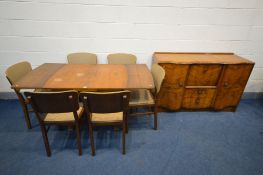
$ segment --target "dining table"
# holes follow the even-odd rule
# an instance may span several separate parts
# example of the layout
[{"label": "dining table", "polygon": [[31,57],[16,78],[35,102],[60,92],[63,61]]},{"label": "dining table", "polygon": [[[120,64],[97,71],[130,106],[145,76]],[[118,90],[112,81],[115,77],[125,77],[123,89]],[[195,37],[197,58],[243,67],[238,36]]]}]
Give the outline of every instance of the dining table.
[{"label": "dining table", "polygon": [[125,65],[117,64],[73,64],[51,63],[45,63],[40,65],[24,76],[11,87],[18,90],[23,89],[43,89],[66,90],[76,90],[80,91],[99,90],[125,90],[142,89],[146,89],[153,90],[155,87],[152,75],[149,69],[146,64],[129,64]]}]

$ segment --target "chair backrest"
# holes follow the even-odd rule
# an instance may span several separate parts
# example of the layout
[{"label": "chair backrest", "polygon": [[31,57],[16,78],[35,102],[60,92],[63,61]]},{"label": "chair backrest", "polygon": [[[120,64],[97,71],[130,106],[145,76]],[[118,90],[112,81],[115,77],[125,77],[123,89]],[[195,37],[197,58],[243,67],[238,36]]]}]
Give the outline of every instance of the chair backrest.
[{"label": "chair backrest", "polygon": [[109,54],[107,57],[108,60],[108,64],[136,64],[137,59],[135,55],[131,54],[123,53],[116,53],[112,54]]},{"label": "chair backrest", "polygon": [[73,112],[78,110],[79,109],[78,96],[78,92],[76,91],[63,91],[57,92],[59,91],[55,92],[24,92],[25,95],[31,104],[35,112],[40,113],[58,113]]},{"label": "chair backrest", "polygon": [[31,71],[32,71],[32,68],[30,63],[26,61],[22,61],[24,62],[20,62],[13,65],[9,67],[8,68],[5,73],[7,78],[9,81],[11,85],[12,85],[21,78],[25,75]]},{"label": "chair backrest", "polygon": [[122,112],[127,110],[129,102],[130,94],[130,92],[128,91],[118,91],[114,92],[81,92],[80,95],[81,99],[84,103],[84,108],[88,111],[86,112],[95,113],[107,113]]},{"label": "chair backrest", "polygon": [[163,81],[165,76],[165,71],[162,67],[157,64],[153,64],[152,67],[151,71],[153,76],[154,81],[157,93],[159,92]]},{"label": "chair backrest", "polygon": [[92,53],[78,52],[80,53],[72,53],[67,56],[68,63],[71,64],[97,64],[97,55]]}]

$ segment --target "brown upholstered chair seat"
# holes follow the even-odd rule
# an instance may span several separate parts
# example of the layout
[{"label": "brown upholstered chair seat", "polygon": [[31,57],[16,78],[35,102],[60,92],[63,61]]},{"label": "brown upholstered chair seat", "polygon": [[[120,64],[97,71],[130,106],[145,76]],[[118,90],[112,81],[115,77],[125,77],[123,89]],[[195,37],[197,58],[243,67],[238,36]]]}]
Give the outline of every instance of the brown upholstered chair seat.
[{"label": "brown upholstered chair seat", "polygon": [[132,91],[131,94],[130,99],[129,106],[133,106],[134,104],[134,106],[145,105],[152,105],[150,104],[154,105],[154,103],[155,103],[151,93],[149,90],[142,89],[138,89],[140,90]]},{"label": "brown upholstered chair seat", "polygon": [[[72,112],[68,112],[66,113],[49,113],[44,116],[43,117],[43,121],[46,122],[74,122],[74,116]],[[84,111],[84,108],[83,107],[79,107],[78,111],[77,112],[79,118],[81,118],[82,115]]]},{"label": "brown upholstered chair seat", "polygon": [[123,119],[123,112],[117,112],[113,113],[92,113],[91,116],[91,121],[95,123],[105,123],[109,122],[110,123],[117,122],[121,122]]}]

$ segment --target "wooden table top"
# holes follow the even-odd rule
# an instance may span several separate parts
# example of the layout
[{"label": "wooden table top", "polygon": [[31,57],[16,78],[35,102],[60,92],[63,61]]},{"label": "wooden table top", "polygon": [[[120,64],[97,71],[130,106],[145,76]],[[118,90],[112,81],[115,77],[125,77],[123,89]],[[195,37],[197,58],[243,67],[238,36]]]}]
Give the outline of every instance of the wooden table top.
[{"label": "wooden table top", "polygon": [[97,64],[98,65],[70,64],[45,63],[27,74],[17,82],[15,84],[12,88],[19,89],[67,89],[84,90],[123,89],[154,89],[154,84],[152,76],[150,71],[145,64],[123,65],[119,65]]},{"label": "wooden table top", "polygon": [[184,64],[208,64],[206,63],[212,64],[210,63],[219,64],[253,64],[255,63],[251,61],[234,54],[235,53],[196,53],[170,52],[155,52],[153,56],[154,62],[157,63],[165,63]]}]

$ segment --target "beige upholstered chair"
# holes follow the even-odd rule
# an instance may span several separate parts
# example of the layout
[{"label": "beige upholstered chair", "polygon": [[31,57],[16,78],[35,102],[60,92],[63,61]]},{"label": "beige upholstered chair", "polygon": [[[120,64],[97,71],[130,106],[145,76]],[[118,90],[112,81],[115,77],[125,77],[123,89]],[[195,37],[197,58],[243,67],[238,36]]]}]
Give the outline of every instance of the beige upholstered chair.
[{"label": "beige upholstered chair", "polygon": [[154,129],[157,129],[157,122],[158,124],[157,117],[157,111],[158,101],[159,97],[158,97],[164,77],[165,77],[165,70],[160,66],[156,64],[153,64],[152,66],[152,70],[151,70],[153,77],[155,85],[155,89],[154,93],[150,92],[149,90],[143,89],[136,90],[131,92],[130,103],[129,101],[129,106],[131,109],[136,108],[148,107],[149,111],[145,112],[133,112],[128,116],[143,115],[149,115],[154,114]]},{"label": "beige upholstered chair", "polygon": [[129,91],[118,91],[114,92],[81,92],[80,95],[82,102],[83,100],[85,110],[87,114],[88,118],[89,131],[92,153],[93,157],[95,154],[95,149],[93,133],[93,127],[96,125],[118,125],[122,127],[122,152],[124,155],[126,151],[125,148],[125,142],[126,120],[126,116],[128,108],[130,93]]},{"label": "beige upholstered chair", "polygon": [[41,129],[44,142],[46,150],[47,156],[51,156],[51,152],[48,139],[46,126],[53,125],[58,125],[75,126],[77,135],[77,141],[79,153],[80,156],[82,153],[81,143],[80,128],[80,121],[84,110],[83,107],[80,107],[78,102],[79,98],[77,91],[64,91],[56,92],[26,92],[24,93],[29,102],[32,106],[35,113],[40,124]]},{"label": "beige upholstered chair", "polygon": [[117,53],[113,54],[109,54],[107,57],[108,61],[108,64],[136,64],[137,59],[135,55],[131,54],[123,53]]},{"label": "beige upholstered chair", "polygon": [[97,55],[92,53],[88,53],[82,52],[84,53],[79,52],[81,53],[72,53],[67,56],[68,62],[70,64],[97,64]]},{"label": "beige upholstered chair", "polygon": [[[31,71],[32,71],[32,68],[30,63],[26,61],[24,61],[13,65],[8,68],[5,73],[6,75],[6,77],[11,85],[13,85],[21,78]],[[18,98],[23,110],[25,119],[28,129],[30,129],[32,128],[29,116],[29,112],[28,105],[27,107],[28,102],[23,96],[20,91],[21,90],[15,89],[14,90],[15,92],[18,97]]]}]

